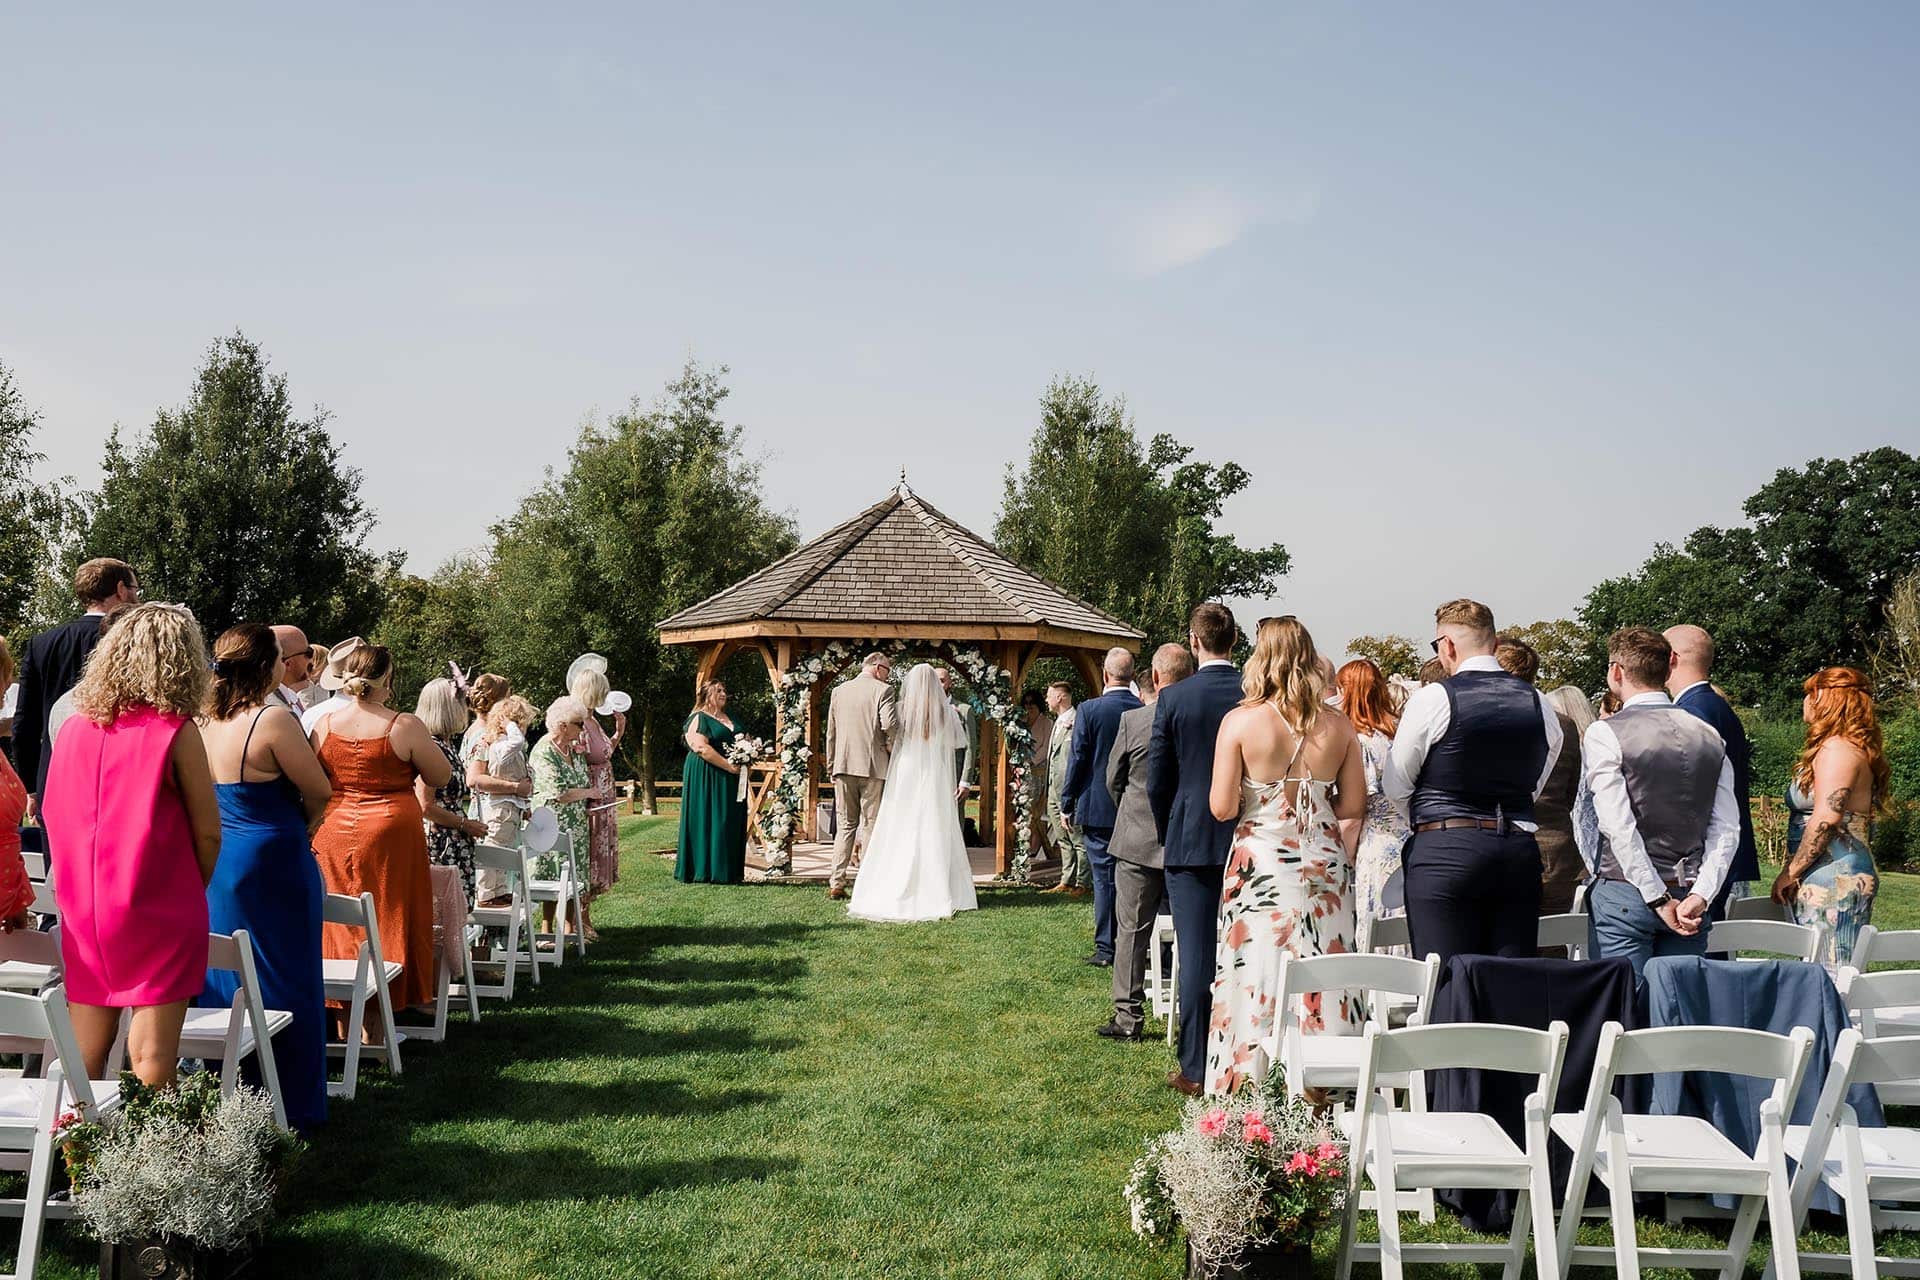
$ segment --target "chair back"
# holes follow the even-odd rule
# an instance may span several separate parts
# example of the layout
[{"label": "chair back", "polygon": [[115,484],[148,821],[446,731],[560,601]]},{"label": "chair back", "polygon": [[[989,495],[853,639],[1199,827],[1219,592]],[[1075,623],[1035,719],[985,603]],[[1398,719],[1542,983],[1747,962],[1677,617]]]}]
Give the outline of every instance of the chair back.
[{"label": "chair back", "polygon": [[95,1095],[74,1035],[63,985],[57,985],[36,996],[18,992],[0,992],[0,1039],[32,1042],[51,1047],[53,1060],[46,1069],[49,1083],[63,1082],[79,1110],[89,1118],[93,1118]]},{"label": "chair back", "polygon": [[1811,962],[1819,954],[1821,935],[1817,928],[1782,921],[1753,919],[1735,920],[1729,919],[1714,924],[1709,933],[1706,950],[1710,953],[1758,952]]},{"label": "chair back", "polygon": [[1369,953],[1396,946],[1411,947],[1410,928],[1406,916],[1398,916],[1377,918],[1373,921],[1369,941]]},{"label": "chair back", "polygon": [[1732,921],[1770,921],[1786,923],[1792,923],[1791,912],[1783,905],[1775,902],[1769,897],[1750,896],[1729,900],[1725,919]]},{"label": "chair back", "polygon": [[0,963],[9,961],[49,967],[58,972],[63,965],[58,929],[44,932],[31,929],[17,929],[0,935]]},{"label": "chair back", "polygon": [[1615,1021],[1604,1027],[1598,1056],[1601,1064],[1613,1077],[1664,1073],[1713,1072],[1777,1081],[1796,1090],[1812,1047],[1813,1030],[1798,1026],[1788,1035],[1743,1028],[1708,1026],[1665,1027],[1626,1031]]},{"label": "chair back", "polygon": [[1570,914],[1583,915],[1589,915],[1588,904],[1590,886],[1588,882],[1583,880],[1576,886],[1569,911]]},{"label": "chair back", "polygon": [[1850,966],[1841,970],[1836,984],[1850,1013],[1857,1016],[1861,1034],[1871,1038],[1877,1035],[1876,1012],[1886,1009],[1910,1009],[1920,1005],[1920,970],[1893,970],[1870,973],[1859,972]]},{"label": "chair back", "polygon": [[1447,1023],[1383,1030],[1369,1024],[1369,1054],[1377,1075],[1448,1069],[1491,1070],[1542,1076],[1549,1099],[1554,1094],[1569,1035],[1567,1023],[1555,1021],[1545,1030],[1500,1024],[1478,1023]]},{"label": "chair back", "polygon": [[475,845],[473,855],[476,869],[486,869],[499,872],[506,876],[512,894],[517,897],[522,889],[524,865],[522,850],[482,842]]},{"label": "chair back", "polygon": [[271,1039],[253,944],[247,931],[239,928],[232,935],[210,934],[207,969],[233,973],[240,979],[230,1006],[234,1016],[229,1018],[225,1041],[224,1063],[231,1065],[240,1062],[244,1017],[252,1026],[255,1039],[262,1054],[271,1052]]},{"label": "chair back", "polygon": [[1439,963],[1436,955],[1420,961],[1409,957],[1368,953],[1341,953],[1299,957],[1282,955],[1278,999],[1283,1005],[1291,996],[1345,989],[1355,989],[1418,997],[1423,1010],[1431,998],[1438,979]]},{"label": "chair back", "polygon": [[1854,968],[1864,971],[1873,963],[1888,963],[1908,965],[1920,964],[1920,930],[1882,930],[1870,924],[1861,927],[1853,949],[1851,963]]},{"label": "chair back", "polygon": [[1539,921],[1537,945],[1543,949],[1559,947],[1566,950],[1568,958],[1572,960],[1584,960],[1591,940],[1591,918],[1583,913],[1565,913],[1542,916]]},{"label": "chair back", "polygon": [[44,881],[48,879],[50,864],[47,855],[43,852],[23,849],[21,857],[29,879],[33,881]]}]

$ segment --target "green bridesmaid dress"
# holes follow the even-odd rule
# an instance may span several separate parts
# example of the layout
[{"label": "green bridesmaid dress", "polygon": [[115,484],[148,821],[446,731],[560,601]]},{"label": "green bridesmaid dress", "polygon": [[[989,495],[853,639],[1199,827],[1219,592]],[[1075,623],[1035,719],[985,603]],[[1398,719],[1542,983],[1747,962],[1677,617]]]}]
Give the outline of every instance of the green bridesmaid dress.
[{"label": "green bridesmaid dress", "polygon": [[[738,796],[739,776],[715,766],[690,750],[683,767],[679,837],[675,877],[682,882],[739,883],[744,879],[747,805]],[[685,731],[704,734],[715,751],[724,756],[727,748],[740,731],[701,711],[688,720]]]}]

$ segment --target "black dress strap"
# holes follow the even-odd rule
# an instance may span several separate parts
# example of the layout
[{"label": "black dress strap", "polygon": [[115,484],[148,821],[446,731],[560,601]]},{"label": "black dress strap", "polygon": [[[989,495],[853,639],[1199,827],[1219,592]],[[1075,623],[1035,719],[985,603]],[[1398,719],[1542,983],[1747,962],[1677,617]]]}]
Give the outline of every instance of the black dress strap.
[{"label": "black dress strap", "polygon": [[258,708],[250,724],[248,732],[244,741],[240,765],[239,780],[242,784],[246,782],[245,776],[249,757],[251,740],[261,718],[271,707],[270,703]]}]

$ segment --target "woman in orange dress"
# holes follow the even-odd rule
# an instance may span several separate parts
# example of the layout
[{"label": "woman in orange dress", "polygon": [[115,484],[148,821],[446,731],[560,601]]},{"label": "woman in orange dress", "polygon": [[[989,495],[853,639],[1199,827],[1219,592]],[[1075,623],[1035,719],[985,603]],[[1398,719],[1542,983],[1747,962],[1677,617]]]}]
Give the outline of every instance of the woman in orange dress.
[{"label": "woman in orange dress", "polygon": [[[28,793],[4,753],[0,750],[0,929],[8,932],[29,924],[27,912],[33,901],[33,891],[23,860],[19,825],[26,808]],[[0,692],[10,686],[17,671],[15,662],[4,637],[0,637]]]},{"label": "woman in orange dress", "polygon": [[[332,785],[332,796],[312,843],[328,892],[353,896],[372,893],[384,959],[405,965],[390,989],[393,1007],[402,1009],[430,1003],[434,993],[433,897],[422,811],[415,793],[416,778],[437,789],[451,776],[447,758],[418,717],[389,708],[394,672],[392,656],[385,646],[364,645],[347,659],[342,691],[352,703],[323,717],[313,728],[311,740]],[[323,929],[323,954],[329,959],[354,958],[363,939],[357,929],[329,923]],[[368,1040],[379,1037],[378,1009],[367,1008]]]}]

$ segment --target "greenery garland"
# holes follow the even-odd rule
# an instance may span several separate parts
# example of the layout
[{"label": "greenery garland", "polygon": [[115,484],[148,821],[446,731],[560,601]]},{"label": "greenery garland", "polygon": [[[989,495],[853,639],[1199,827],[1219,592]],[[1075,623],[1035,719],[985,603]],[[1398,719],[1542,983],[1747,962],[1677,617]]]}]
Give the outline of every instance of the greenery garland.
[{"label": "greenery garland", "polygon": [[812,753],[805,739],[809,699],[815,686],[841,672],[857,653],[880,651],[895,659],[908,652],[928,652],[965,676],[965,695],[979,721],[992,720],[1001,732],[1007,753],[1015,847],[1009,881],[1025,884],[1034,850],[1031,844],[1033,794],[1034,738],[1023,718],[1010,672],[988,660],[978,648],[945,642],[835,641],[805,658],[781,676],[773,692],[777,716],[776,757],[780,771],[765,800],[760,825],[767,840],[768,877],[783,876],[791,872],[791,852],[806,802],[809,759]]}]

